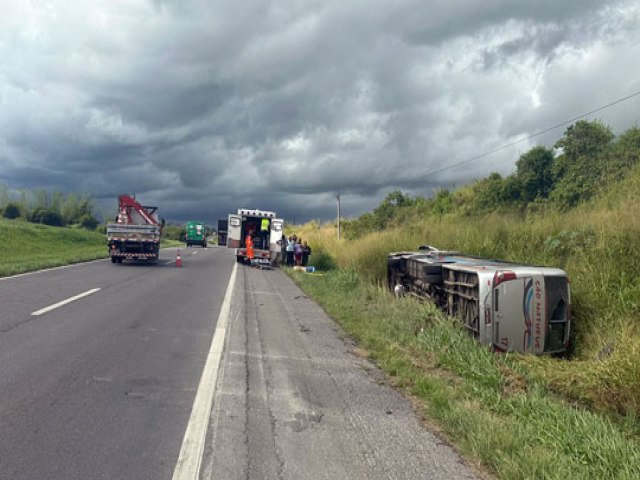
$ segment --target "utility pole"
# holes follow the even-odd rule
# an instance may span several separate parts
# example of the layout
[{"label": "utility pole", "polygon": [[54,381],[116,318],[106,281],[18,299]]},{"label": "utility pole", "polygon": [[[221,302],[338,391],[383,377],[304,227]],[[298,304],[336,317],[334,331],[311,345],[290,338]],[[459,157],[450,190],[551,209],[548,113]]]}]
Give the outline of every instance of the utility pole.
[{"label": "utility pole", "polygon": [[337,237],[339,241],[341,237],[341,232],[340,217],[341,219],[340,210],[340,194],[338,193],[336,197],[337,201]]}]

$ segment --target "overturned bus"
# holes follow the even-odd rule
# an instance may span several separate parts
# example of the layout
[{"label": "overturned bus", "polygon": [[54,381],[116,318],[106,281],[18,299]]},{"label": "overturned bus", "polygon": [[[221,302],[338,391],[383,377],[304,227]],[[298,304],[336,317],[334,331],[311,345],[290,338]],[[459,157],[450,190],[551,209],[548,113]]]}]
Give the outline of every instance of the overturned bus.
[{"label": "overturned bus", "polygon": [[441,251],[427,245],[416,252],[395,252],[388,255],[388,280],[390,289],[404,292],[432,302],[450,316],[458,319],[480,343],[488,345],[493,351],[511,351],[536,354],[561,354],[568,350],[569,344],[571,309],[569,281],[565,272],[561,269],[518,264],[463,255],[458,252]]}]

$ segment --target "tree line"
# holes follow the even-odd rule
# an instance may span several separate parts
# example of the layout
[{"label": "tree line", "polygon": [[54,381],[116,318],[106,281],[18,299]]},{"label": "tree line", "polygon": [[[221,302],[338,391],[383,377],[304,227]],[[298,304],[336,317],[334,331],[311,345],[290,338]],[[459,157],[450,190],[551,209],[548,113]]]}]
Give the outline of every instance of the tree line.
[{"label": "tree line", "polygon": [[563,135],[552,148],[538,145],[520,156],[515,165],[515,173],[505,177],[496,172],[467,186],[452,191],[445,189],[440,190],[431,198],[407,195],[398,190],[391,192],[373,212],[364,214],[356,219],[343,221],[343,229],[347,238],[356,238],[373,231],[382,230],[413,215],[441,215],[455,213],[466,215],[480,215],[490,212],[518,212],[525,214],[546,209],[566,210],[592,198],[605,189],[623,179],[640,158],[640,128],[633,127],[616,137],[608,126],[599,121],[580,120],[566,129]]},{"label": "tree line", "polygon": [[44,189],[37,189],[32,191],[22,190],[16,193],[12,192],[4,185],[0,184],[0,214],[6,219],[22,219],[29,222],[61,227],[66,226],[77,226],[91,230],[95,230],[99,224],[95,211],[95,202],[91,197],[85,194],[70,193],[66,194],[58,191],[51,192]]}]

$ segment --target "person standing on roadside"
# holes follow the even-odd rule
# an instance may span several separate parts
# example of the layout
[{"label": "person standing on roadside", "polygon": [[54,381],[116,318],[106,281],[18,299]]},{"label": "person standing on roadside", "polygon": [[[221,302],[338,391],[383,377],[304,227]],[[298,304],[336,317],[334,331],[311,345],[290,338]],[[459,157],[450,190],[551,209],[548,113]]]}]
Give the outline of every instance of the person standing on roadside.
[{"label": "person standing on roadside", "polygon": [[287,238],[286,253],[286,262],[287,266],[292,267],[294,262],[294,243],[295,243],[291,235]]},{"label": "person standing on roadside", "polygon": [[287,241],[286,236],[283,235],[280,240],[277,241],[277,245],[279,246],[278,260],[277,262],[280,266],[284,266],[286,263],[286,249]]},{"label": "person standing on roadside", "polygon": [[309,246],[307,241],[305,240],[302,244],[302,266],[307,266],[308,261],[309,257],[311,254],[311,247]]},{"label": "person standing on roadside", "polygon": [[295,241],[294,248],[294,255],[295,265],[296,267],[300,267],[302,263],[302,250],[301,239],[299,239]]}]

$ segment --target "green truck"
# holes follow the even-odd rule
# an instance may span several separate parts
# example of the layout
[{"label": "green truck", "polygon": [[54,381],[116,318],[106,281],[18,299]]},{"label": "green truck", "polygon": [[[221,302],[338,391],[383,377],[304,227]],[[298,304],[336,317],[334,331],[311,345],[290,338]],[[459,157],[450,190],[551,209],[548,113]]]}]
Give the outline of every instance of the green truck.
[{"label": "green truck", "polygon": [[206,233],[206,227],[203,222],[195,221],[188,221],[186,227],[185,240],[187,247],[194,245],[199,245],[205,248],[207,247]]}]

